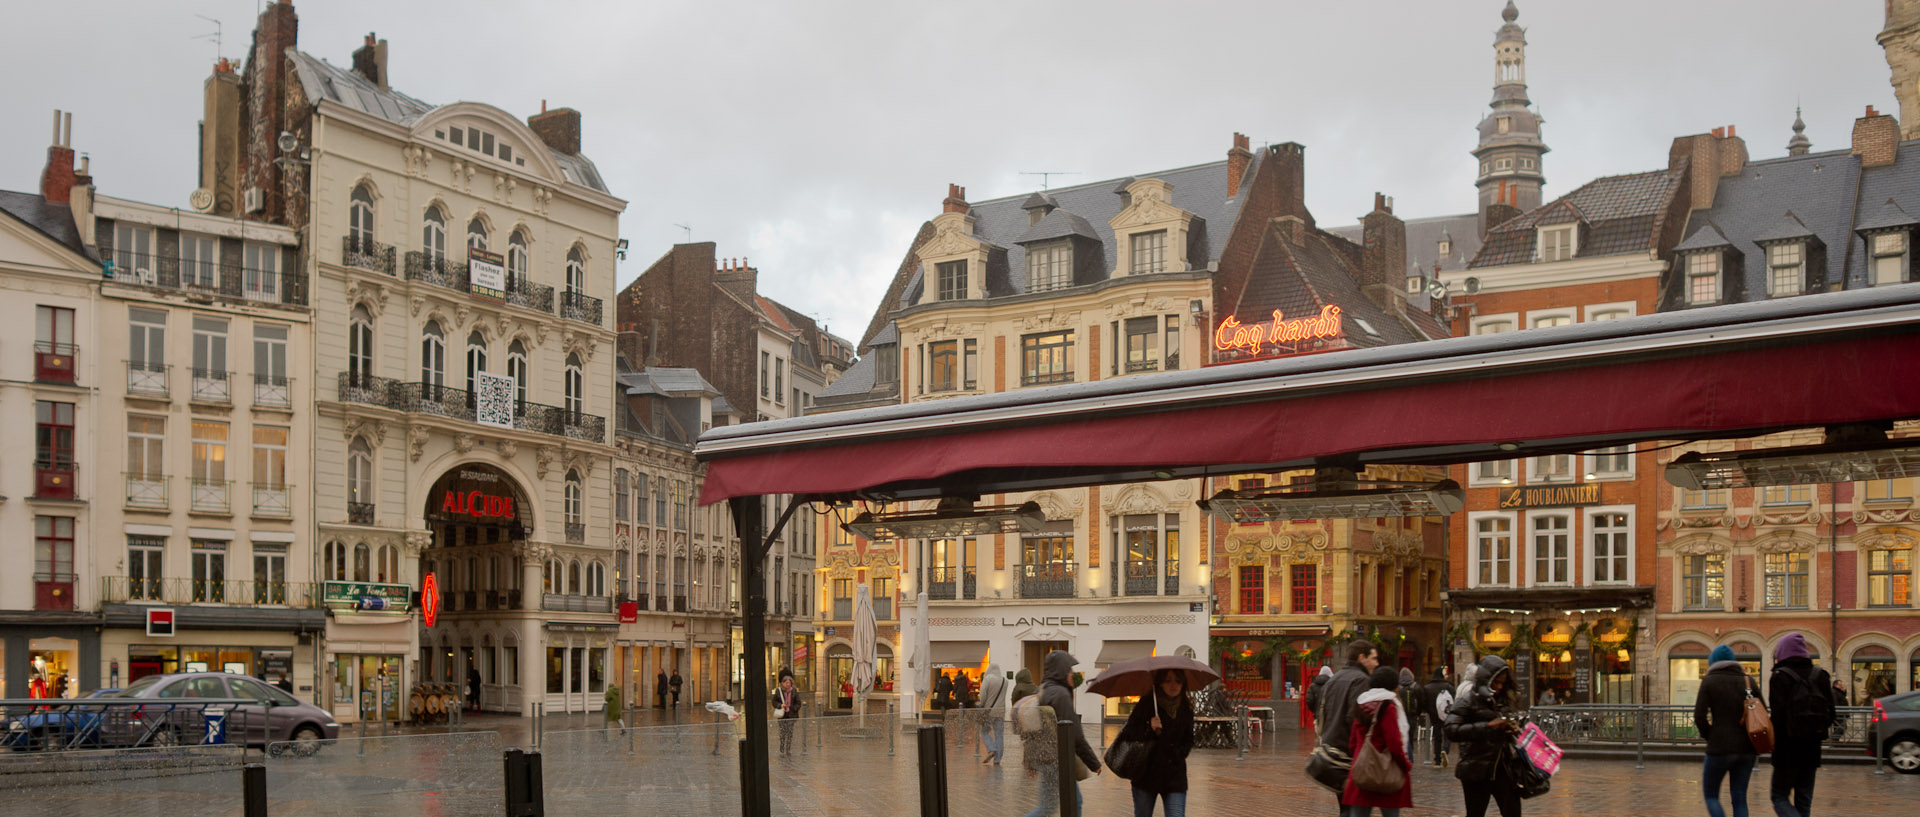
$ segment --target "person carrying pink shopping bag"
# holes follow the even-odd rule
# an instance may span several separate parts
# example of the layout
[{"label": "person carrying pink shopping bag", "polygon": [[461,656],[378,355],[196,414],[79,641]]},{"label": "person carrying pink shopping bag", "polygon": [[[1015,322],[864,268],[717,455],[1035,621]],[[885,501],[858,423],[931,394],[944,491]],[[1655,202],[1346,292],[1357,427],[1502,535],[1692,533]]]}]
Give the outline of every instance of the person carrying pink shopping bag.
[{"label": "person carrying pink shopping bag", "polygon": [[1559,767],[1564,751],[1546,736],[1543,730],[1536,723],[1528,723],[1521,733],[1516,743],[1536,768],[1548,776],[1555,774]]}]

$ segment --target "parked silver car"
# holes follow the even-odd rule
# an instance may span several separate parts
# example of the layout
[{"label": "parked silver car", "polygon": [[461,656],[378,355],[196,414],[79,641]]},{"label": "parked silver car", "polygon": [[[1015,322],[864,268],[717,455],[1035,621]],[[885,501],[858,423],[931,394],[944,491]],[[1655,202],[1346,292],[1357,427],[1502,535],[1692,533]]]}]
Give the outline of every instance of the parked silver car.
[{"label": "parked silver car", "polygon": [[[227,742],[263,747],[270,743],[293,742],[298,753],[310,753],[318,748],[320,741],[338,739],[339,726],[330,712],[313,704],[301,701],[283,690],[256,679],[222,672],[195,672],[142,677],[116,694],[117,698],[155,699],[175,703],[189,703],[193,699],[235,699],[252,702],[234,706],[227,720]],[[204,736],[190,732],[176,734],[179,743],[202,743]]]},{"label": "parked silver car", "polygon": [[1874,710],[1869,729],[1867,746],[1878,753],[1897,771],[1907,774],[1920,774],[1920,690],[1881,698],[1873,702]]}]

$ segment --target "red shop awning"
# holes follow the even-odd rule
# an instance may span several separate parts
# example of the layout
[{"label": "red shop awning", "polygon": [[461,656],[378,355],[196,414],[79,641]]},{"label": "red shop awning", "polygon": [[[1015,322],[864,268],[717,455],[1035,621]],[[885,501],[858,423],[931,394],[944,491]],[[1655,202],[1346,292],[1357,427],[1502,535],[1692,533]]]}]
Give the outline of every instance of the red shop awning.
[{"label": "red shop awning", "polygon": [[1434,341],[832,414],[719,429],[703,436],[696,453],[710,464],[701,502],[758,494],[923,496],[1000,492],[1296,467],[1343,454],[1367,462],[1463,462],[1654,440],[1742,436],[1767,430],[1920,417],[1920,287],[1894,287],[1669,313],[1571,327]]}]

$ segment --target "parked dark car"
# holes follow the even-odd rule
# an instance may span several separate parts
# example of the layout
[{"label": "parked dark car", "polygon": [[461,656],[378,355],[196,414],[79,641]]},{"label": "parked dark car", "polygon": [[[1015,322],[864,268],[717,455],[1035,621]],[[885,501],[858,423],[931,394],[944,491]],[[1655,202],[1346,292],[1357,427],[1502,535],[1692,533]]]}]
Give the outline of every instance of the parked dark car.
[{"label": "parked dark car", "polygon": [[1881,698],[1874,701],[1874,712],[1869,727],[1867,745],[1880,754],[1895,770],[1907,774],[1920,774],[1920,690]]},{"label": "parked dark car", "polygon": [[[220,672],[196,672],[144,677],[134,682],[115,696],[122,699],[133,698],[185,703],[193,699],[237,699],[252,702],[236,706],[228,716],[227,742],[263,747],[270,743],[295,742],[297,751],[312,752],[323,741],[338,738],[339,725],[327,710],[300,700],[268,683],[244,676]],[[174,741],[180,743],[201,743],[203,735],[182,729],[176,717]]]},{"label": "parked dark car", "polygon": [[[49,707],[0,719],[0,747],[20,751],[67,748],[98,748],[107,745],[103,735],[105,707],[90,707],[75,701],[48,699]],[[102,689],[87,693],[80,701],[116,695],[119,689]]]}]

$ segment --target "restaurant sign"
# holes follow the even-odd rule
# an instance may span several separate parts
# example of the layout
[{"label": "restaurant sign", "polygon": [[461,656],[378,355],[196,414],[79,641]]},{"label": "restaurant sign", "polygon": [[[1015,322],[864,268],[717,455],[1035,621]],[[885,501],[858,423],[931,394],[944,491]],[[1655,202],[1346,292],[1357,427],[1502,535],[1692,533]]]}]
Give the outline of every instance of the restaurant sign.
[{"label": "restaurant sign", "polygon": [[328,607],[343,608],[364,611],[406,611],[412,587],[404,584],[348,581],[326,581],[323,585],[323,601]]},{"label": "restaurant sign", "polygon": [[1330,304],[1323,307],[1317,316],[1289,319],[1285,318],[1281,310],[1273,309],[1271,322],[1242,325],[1237,316],[1226,317],[1217,328],[1213,338],[1214,347],[1221,352],[1242,348],[1248,355],[1259,355],[1265,346],[1292,343],[1301,341],[1338,338],[1342,335],[1341,308]]},{"label": "restaurant sign", "polygon": [[1502,509],[1520,509],[1565,506],[1594,505],[1600,503],[1600,486],[1597,482],[1575,485],[1501,488],[1498,495],[1498,507]]},{"label": "restaurant sign", "polygon": [[509,521],[516,518],[517,492],[511,480],[493,467],[479,464],[468,464],[448,473],[437,482],[431,495],[433,504],[443,519],[459,517],[478,519]]}]

